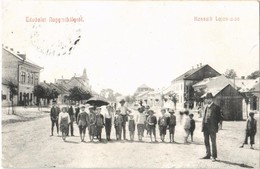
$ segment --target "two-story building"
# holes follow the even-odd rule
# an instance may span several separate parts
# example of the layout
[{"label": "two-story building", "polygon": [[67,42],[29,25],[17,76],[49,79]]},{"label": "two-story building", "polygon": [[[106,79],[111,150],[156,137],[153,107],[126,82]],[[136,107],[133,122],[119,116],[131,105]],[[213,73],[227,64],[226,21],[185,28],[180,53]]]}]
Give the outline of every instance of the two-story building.
[{"label": "two-story building", "polygon": [[178,97],[178,101],[176,105],[177,108],[183,108],[185,103],[189,101],[191,96],[189,95],[191,94],[193,90],[192,85],[204,79],[221,75],[221,74],[207,64],[206,65],[198,64],[196,68],[192,67],[193,68],[189,70],[180,76],[175,79],[171,82],[171,89]]},{"label": "two-story building", "polygon": [[14,96],[13,101],[14,105],[30,105],[34,104],[36,100],[35,99],[33,94],[34,86],[38,84],[40,79],[40,70],[44,68],[42,67],[41,67],[31,61],[27,59],[25,54],[21,54],[18,52],[14,52],[12,48],[8,49],[8,47],[4,47],[6,48],[2,48],[2,106],[7,106],[11,104],[9,87],[8,86],[10,82],[11,82],[18,87],[17,88],[18,94]]}]

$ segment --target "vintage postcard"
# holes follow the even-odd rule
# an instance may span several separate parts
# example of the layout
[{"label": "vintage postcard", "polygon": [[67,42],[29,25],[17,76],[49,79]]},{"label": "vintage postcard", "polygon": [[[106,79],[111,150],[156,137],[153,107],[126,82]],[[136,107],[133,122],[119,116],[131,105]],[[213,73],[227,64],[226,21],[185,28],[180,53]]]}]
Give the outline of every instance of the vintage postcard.
[{"label": "vintage postcard", "polygon": [[259,65],[259,1],[121,1],[105,0],[101,1],[45,0],[38,1],[28,0],[2,0],[2,11],[1,98],[2,146],[1,167],[6,168],[235,168],[259,168],[259,119],[260,76]]}]

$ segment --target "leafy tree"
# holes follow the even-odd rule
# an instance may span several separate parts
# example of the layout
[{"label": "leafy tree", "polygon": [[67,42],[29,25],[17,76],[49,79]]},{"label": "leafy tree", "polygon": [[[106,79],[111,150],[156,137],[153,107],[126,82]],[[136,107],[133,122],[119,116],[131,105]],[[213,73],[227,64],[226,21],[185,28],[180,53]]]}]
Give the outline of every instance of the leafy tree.
[{"label": "leafy tree", "polygon": [[45,93],[46,91],[44,87],[40,85],[36,85],[34,88],[33,93],[35,97],[36,95],[37,99],[37,104],[38,104],[41,98],[45,98],[46,93],[45,95]]},{"label": "leafy tree", "polygon": [[246,77],[248,78],[246,79],[255,79],[259,77],[260,77],[260,71],[258,70],[259,71],[255,71]]},{"label": "leafy tree", "polygon": [[9,89],[10,97],[12,112],[12,114],[15,114],[13,108],[14,107],[13,104],[13,100],[14,96],[18,94],[17,85],[15,84],[11,81],[9,81],[7,85]]},{"label": "leafy tree", "polygon": [[236,77],[237,77],[237,75],[235,71],[233,70],[235,69],[227,69],[225,73],[224,72],[224,76],[226,76],[228,78],[232,79]]},{"label": "leafy tree", "polygon": [[90,92],[84,90],[78,87],[75,87],[69,90],[69,93],[70,91],[69,98],[70,100],[77,101],[88,100],[91,96]]}]

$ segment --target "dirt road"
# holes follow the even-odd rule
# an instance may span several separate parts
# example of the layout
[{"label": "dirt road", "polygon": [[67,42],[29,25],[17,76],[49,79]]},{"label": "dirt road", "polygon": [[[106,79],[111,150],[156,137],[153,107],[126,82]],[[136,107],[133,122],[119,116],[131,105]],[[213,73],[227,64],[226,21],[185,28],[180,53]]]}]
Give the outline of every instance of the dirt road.
[{"label": "dirt road", "polygon": [[[203,160],[199,159],[205,155],[205,148],[203,142],[203,137],[200,131],[200,122],[195,123],[197,124],[195,132],[194,143],[187,145],[183,144],[183,134],[181,126],[177,124],[175,139],[177,142],[176,144],[168,143],[168,134],[166,138],[166,143],[149,143],[149,137],[145,135],[144,144],[136,141],[132,143],[127,141],[121,142],[114,141],[110,142],[103,141],[102,143],[89,143],[87,138],[87,143],[80,142],[77,125],[74,125],[76,137],[68,137],[67,142],[63,142],[61,137],[55,135],[50,138],[50,123],[49,116],[47,113],[45,117],[30,121],[3,125],[2,129],[3,143],[2,141],[3,156],[2,163],[3,167],[29,168],[30,167],[63,167],[78,168],[99,168],[103,167],[108,168],[257,168],[259,168],[259,131],[256,139],[256,143],[254,151],[245,146],[243,149],[238,148],[242,140],[243,140],[245,121],[239,122],[224,122],[223,130],[220,131],[217,136],[218,156],[218,161],[214,162],[210,160]],[[113,127],[112,138],[115,138]],[[103,129],[103,139],[105,134]],[[157,129],[157,138],[159,138]]]}]

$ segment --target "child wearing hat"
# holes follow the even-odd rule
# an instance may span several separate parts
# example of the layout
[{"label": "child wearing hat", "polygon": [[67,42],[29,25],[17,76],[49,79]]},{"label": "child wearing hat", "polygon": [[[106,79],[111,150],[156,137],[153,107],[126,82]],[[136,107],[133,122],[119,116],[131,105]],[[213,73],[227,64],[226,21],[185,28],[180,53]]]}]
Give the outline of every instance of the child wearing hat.
[{"label": "child wearing hat", "polygon": [[255,143],[254,141],[255,135],[257,131],[257,122],[255,118],[254,117],[254,112],[250,112],[249,114],[249,118],[247,119],[246,123],[245,138],[243,144],[239,147],[242,148],[244,147],[244,144],[248,144],[248,137],[250,137],[250,143],[251,147],[249,148],[253,149],[253,144]]},{"label": "child wearing hat", "polygon": [[170,113],[169,120],[169,129],[170,143],[172,143],[170,142],[174,143],[174,136],[175,132],[176,120],[176,116],[173,114],[175,113],[174,110],[170,109],[169,112]]},{"label": "child wearing hat", "polygon": [[156,137],[156,132],[155,128],[156,130],[157,119],[155,115],[154,117],[154,111],[152,110],[150,110],[148,111],[149,115],[147,118],[148,129],[148,133],[150,136],[151,142],[153,142],[152,135],[153,133],[154,137],[156,143],[157,142]]},{"label": "child wearing hat", "polygon": [[132,115],[130,115],[130,118],[128,122],[128,126],[130,135],[130,140],[133,141],[134,141],[134,137],[135,127],[135,123],[134,116]]},{"label": "child wearing hat", "polygon": [[168,119],[165,115],[166,111],[165,109],[161,109],[162,116],[158,118],[160,119],[158,121],[159,128],[161,140],[163,143],[165,138],[168,122]]},{"label": "child wearing hat", "polygon": [[95,134],[96,117],[96,115],[94,111],[94,106],[89,106],[89,113],[90,111],[89,116],[89,125],[88,130],[89,128],[89,134],[90,142],[92,142],[94,138]]},{"label": "child wearing hat", "polygon": [[137,124],[138,138],[139,141],[142,141],[142,137],[144,137],[144,133],[145,125],[146,117],[144,113],[143,114],[144,110],[144,107],[142,106],[143,107],[139,107],[138,110],[139,114],[138,112],[136,119]]},{"label": "child wearing hat", "polygon": [[85,142],[84,141],[86,130],[87,125],[88,127],[89,120],[89,116],[86,112],[85,110],[85,106],[81,106],[81,108],[80,113],[79,113],[77,118],[77,122],[79,129],[80,136],[81,142]]},{"label": "child wearing hat", "polygon": [[121,140],[122,131],[122,127],[123,119],[121,114],[120,116],[120,109],[117,109],[116,112],[114,119],[114,124],[116,132],[116,138],[117,140]]},{"label": "child wearing hat", "polygon": [[190,120],[190,132],[191,138],[191,142],[193,142],[193,135],[196,125],[195,124],[195,120],[193,119],[194,115],[193,114],[189,114]]},{"label": "child wearing hat", "polygon": [[96,128],[97,138],[101,143],[102,138],[101,137],[102,133],[102,129],[104,126],[104,118],[102,114],[101,113],[101,107],[97,107],[96,110]]}]

